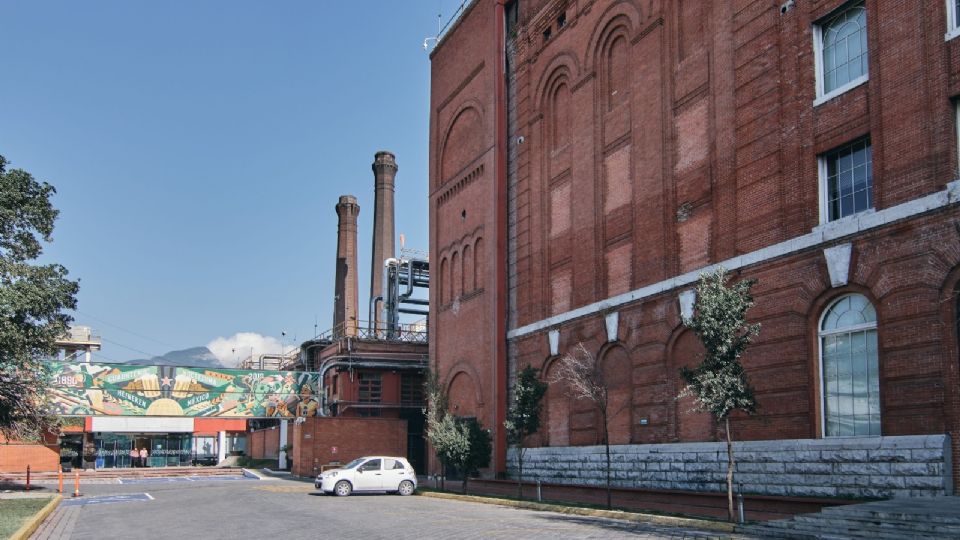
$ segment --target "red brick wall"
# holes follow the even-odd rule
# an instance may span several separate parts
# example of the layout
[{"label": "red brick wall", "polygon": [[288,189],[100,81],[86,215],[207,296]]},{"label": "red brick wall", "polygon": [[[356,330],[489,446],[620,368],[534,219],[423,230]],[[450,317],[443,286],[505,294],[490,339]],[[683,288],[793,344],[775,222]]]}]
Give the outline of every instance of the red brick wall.
[{"label": "red brick wall", "polygon": [[430,223],[444,223],[444,227],[430,226],[430,257],[437,270],[431,277],[430,298],[430,358],[434,361],[444,385],[458,388],[451,396],[455,413],[476,416],[484,427],[496,429],[495,354],[496,292],[496,209],[494,144],[496,63],[499,49],[494,39],[495,5],[493,1],[482,0],[472,3],[445,40],[454,39],[453,47],[441,43],[432,55],[430,126]]},{"label": "red brick wall", "polygon": [[[247,435],[247,455],[255,459],[275,459],[279,457],[280,439],[280,427],[258,430]],[[293,423],[288,423],[287,438],[287,443],[290,444],[293,440],[292,429]]]},{"label": "red brick wall", "polygon": [[[799,2],[785,14],[770,0],[569,3],[557,0],[523,1],[511,59],[510,208],[508,231],[497,231],[493,217],[494,59],[500,44],[492,43],[494,0],[478,0],[432,54],[431,123],[431,251],[441,270],[431,291],[431,357],[457,389],[450,402],[473,408],[489,428],[493,406],[506,400],[506,388],[493,388],[493,289],[454,295],[452,257],[481,235],[489,251],[499,233],[509,235],[509,253],[486,252],[485,280],[490,284],[493,258],[509,259],[511,329],[567,311],[812,232],[819,224],[818,155],[868,134],[873,148],[873,207],[882,210],[940,190],[957,176],[957,140],[952,99],[960,93],[960,39],[944,41],[946,11],[942,2],[915,3],[904,0],[867,0],[869,81],[817,107],[811,25],[845,2],[834,0]],[[960,456],[960,407],[953,297],[960,256],[956,207],[854,236],[849,286],[832,289],[821,247],[746,268],[741,275],[760,279],[752,318],[764,328],[744,361],[760,399],[761,415],[733,418],[737,437],[751,439],[820,437],[817,320],[829,301],[846,292],[865,293],[877,308],[883,434],[952,433],[955,464]],[[681,329],[675,290],[620,307],[620,340],[632,362],[632,442],[661,442],[717,438],[716,427],[705,419],[687,415],[675,399],[680,386],[676,371],[697,348]],[[561,354],[580,341],[598,355],[606,339],[601,313],[561,324]],[[545,331],[510,341],[510,366],[546,365],[549,353]],[[569,443],[590,444],[596,437],[591,412],[570,403]],[[481,119],[464,123],[465,131],[451,130],[457,113],[473,106]],[[628,48],[624,69],[612,69],[619,61],[624,38]],[[450,133],[465,143],[448,156]]]},{"label": "red brick wall", "polygon": [[407,445],[407,425],[405,420],[380,418],[315,417],[306,419],[304,423],[294,425],[292,431],[293,444],[292,473],[299,476],[311,476],[323,466],[335,460],[344,464],[358,457],[369,455],[382,455],[406,457]]},{"label": "red brick wall", "polygon": [[16,441],[8,441],[0,434],[0,472],[25,473],[28,464],[33,472],[44,471],[57,471],[59,466],[59,446],[56,441],[56,437],[52,437],[46,444],[27,444]]}]

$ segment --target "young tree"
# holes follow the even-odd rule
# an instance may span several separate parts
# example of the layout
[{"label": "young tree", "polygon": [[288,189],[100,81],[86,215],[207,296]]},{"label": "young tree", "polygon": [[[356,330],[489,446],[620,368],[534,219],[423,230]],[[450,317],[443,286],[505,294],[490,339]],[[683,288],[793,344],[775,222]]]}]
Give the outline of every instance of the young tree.
[{"label": "young tree", "polygon": [[30,263],[42,253],[41,241],[50,242],[58,211],[51,206],[50,197],[56,192],[52,185],[38,182],[27,172],[19,169],[6,170],[7,161],[0,155],[0,431],[7,439],[38,440],[58,422],[47,398],[48,375],[44,360],[56,352],[55,340],[66,334],[72,318],[62,311],[75,308],[78,284],[67,279],[67,270],[59,264],[36,265]]},{"label": "young tree", "polygon": [[542,399],[547,389],[547,384],[540,380],[536,369],[529,365],[518,373],[514,391],[513,400],[507,414],[507,418],[504,423],[508,443],[517,445],[518,469],[518,498],[522,498],[524,443],[525,437],[538,431],[541,421],[540,416]]},{"label": "young tree", "polygon": [[746,324],[746,312],[755,304],[749,292],[756,280],[745,279],[728,286],[728,277],[723,267],[710,274],[702,274],[696,290],[697,296],[694,315],[691,319],[684,319],[683,324],[695,332],[705,348],[704,360],[693,370],[682,368],[681,374],[687,384],[680,396],[693,395],[698,410],[708,412],[725,425],[728,461],[727,474],[728,514],[730,521],[734,520],[733,492],[734,460],[729,414],[737,409],[752,415],[757,410],[754,392],[739,359],[760,329],[760,324]]},{"label": "young tree", "polygon": [[480,468],[489,467],[492,449],[492,438],[489,430],[484,429],[479,421],[475,418],[456,418],[456,424],[461,438],[466,439],[466,448],[460,447],[460,451],[451,456],[451,462],[463,475],[462,493],[466,494],[470,475],[478,473]]},{"label": "young tree", "polygon": [[425,391],[428,402],[426,414],[426,434],[443,468],[442,476],[446,477],[448,467],[452,467],[464,475],[462,490],[466,493],[469,475],[476,473],[480,468],[489,466],[492,445],[490,432],[483,429],[480,423],[474,418],[460,418],[448,413],[448,397],[440,382],[438,373],[434,371],[428,374],[425,384]]},{"label": "young tree", "polygon": [[611,419],[621,412],[622,408],[611,410],[610,405],[609,391],[614,381],[607,380],[595,356],[589,352],[582,343],[578,343],[571,351],[558,360],[558,365],[551,382],[565,384],[568,392],[573,398],[587,400],[594,404],[600,414],[606,458],[606,486],[607,508],[611,508],[611,467],[609,433],[609,423]]},{"label": "young tree", "polygon": [[442,467],[441,475],[444,479],[444,488],[447,467],[453,455],[464,452],[468,443],[458,430],[454,419],[447,411],[448,404],[447,395],[442,386],[437,369],[428,372],[424,385],[427,403],[426,414],[426,435]]}]

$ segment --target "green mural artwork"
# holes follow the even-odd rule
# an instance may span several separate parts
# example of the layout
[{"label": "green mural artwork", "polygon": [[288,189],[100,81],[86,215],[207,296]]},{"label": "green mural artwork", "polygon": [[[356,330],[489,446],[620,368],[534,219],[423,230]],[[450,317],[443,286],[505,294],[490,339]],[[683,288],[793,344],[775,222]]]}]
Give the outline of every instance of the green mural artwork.
[{"label": "green mural artwork", "polygon": [[65,363],[51,363],[51,396],[62,416],[145,416],[234,417],[255,418],[316,416],[319,408],[318,390],[319,374],[307,372],[193,368],[184,367]]}]

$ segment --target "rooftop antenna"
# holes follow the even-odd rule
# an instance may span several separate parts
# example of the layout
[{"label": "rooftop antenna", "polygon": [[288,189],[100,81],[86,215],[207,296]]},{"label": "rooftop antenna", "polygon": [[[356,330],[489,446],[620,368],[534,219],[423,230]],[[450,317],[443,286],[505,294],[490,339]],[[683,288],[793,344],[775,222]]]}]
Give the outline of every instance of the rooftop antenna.
[{"label": "rooftop antenna", "polygon": [[[442,25],[442,13],[438,5],[438,31],[435,37],[428,37],[424,39],[423,44],[423,50],[426,51],[428,50],[428,45],[429,41],[438,42],[440,36]],[[442,7],[442,2],[440,4]]]}]

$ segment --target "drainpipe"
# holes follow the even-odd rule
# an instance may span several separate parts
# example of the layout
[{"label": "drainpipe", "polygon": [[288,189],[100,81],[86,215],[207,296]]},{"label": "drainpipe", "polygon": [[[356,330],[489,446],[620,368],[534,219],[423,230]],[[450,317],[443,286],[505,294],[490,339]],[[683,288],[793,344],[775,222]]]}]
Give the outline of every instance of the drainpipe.
[{"label": "drainpipe", "polygon": [[495,271],[495,350],[494,397],[493,402],[495,418],[494,427],[494,472],[499,475],[506,473],[506,439],[503,426],[506,419],[506,395],[508,376],[507,372],[506,325],[507,299],[506,295],[507,257],[507,125],[505,37],[505,5],[508,0],[496,0],[495,15],[495,30],[494,34],[496,55],[495,78],[495,110],[496,140],[495,163],[496,201],[495,236],[496,240]]}]

